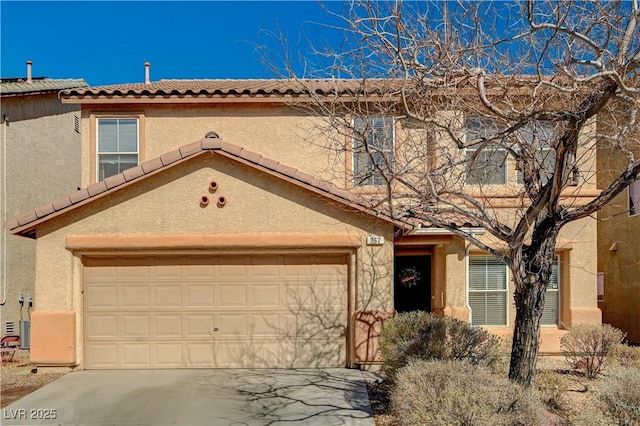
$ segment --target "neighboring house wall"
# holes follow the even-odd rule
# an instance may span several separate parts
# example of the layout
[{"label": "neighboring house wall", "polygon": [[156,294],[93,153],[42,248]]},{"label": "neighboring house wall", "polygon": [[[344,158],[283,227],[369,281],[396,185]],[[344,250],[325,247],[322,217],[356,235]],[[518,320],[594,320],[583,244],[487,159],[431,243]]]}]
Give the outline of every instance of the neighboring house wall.
[{"label": "neighboring house wall", "polygon": [[[624,331],[630,343],[640,344],[640,282],[640,250],[638,245],[640,238],[640,212],[631,210],[629,187],[598,213],[598,271],[604,287],[599,304],[603,313],[603,321]],[[619,165],[627,163],[627,159],[620,157],[622,153],[601,149],[599,153],[599,179],[604,188],[621,171]],[[640,154],[638,150],[636,159]]]},{"label": "neighboring house wall", "polygon": [[[46,93],[2,96],[2,115],[3,119],[1,141],[6,169],[2,176],[6,187],[6,219],[8,219],[76,189],[80,184],[80,132],[75,130],[81,109],[76,105],[62,105],[57,96],[57,90]],[[4,253],[2,268],[5,272],[2,293],[2,330],[4,334],[6,322],[14,322],[14,332],[19,333],[19,319],[29,320],[28,297],[33,296],[35,310],[40,302],[35,292],[35,259],[36,241],[12,235],[3,226],[3,236],[6,240],[6,247],[2,247]],[[25,304],[21,310],[18,299],[20,293],[24,294]]]}]

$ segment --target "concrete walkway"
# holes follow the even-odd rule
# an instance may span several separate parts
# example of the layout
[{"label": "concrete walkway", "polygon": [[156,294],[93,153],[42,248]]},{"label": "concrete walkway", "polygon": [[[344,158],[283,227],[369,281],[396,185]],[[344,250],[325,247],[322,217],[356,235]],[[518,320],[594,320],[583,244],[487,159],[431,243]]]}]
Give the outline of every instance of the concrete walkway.
[{"label": "concrete walkway", "polygon": [[315,425],[321,426],[340,425],[374,426],[364,378],[361,371],[344,369],[298,370],[272,369],[244,369],[193,370],[91,371],[73,372],[27,396],[2,410],[1,425],[65,424],[92,425]]}]

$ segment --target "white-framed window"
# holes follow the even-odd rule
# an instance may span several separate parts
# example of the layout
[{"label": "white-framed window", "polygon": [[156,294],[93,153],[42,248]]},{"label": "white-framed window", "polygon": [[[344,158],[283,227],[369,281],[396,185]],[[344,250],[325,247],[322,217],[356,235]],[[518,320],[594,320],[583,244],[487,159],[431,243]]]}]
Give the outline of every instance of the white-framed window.
[{"label": "white-framed window", "polygon": [[628,188],[629,198],[629,215],[631,216],[636,215],[640,215],[640,177],[630,184]]},{"label": "white-framed window", "polygon": [[472,325],[507,325],[507,312],[508,290],[507,268],[506,265],[498,261],[495,257],[483,255],[479,256],[469,256],[468,263],[468,281],[469,292],[468,299],[471,310]]},{"label": "white-framed window", "polygon": [[[466,183],[469,185],[502,185],[507,183],[507,151],[496,145],[475,145],[466,148],[466,161],[467,165],[466,176]],[[465,120],[466,136],[466,140],[470,141],[495,134],[499,129],[491,119],[485,117],[475,116],[468,116]]]},{"label": "white-framed window", "polygon": [[[535,153],[533,155],[539,175],[542,186],[552,177],[555,167],[555,162],[556,158],[555,151],[551,146],[551,142],[557,137],[556,124],[549,122],[538,122],[525,126],[518,131],[522,138],[524,143]],[[519,170],[516,174],[516,180],[518,184],[523,184],[523,173]]]},{"label": "white-framed window", "polygon": [[553,263],[550,278],[546,288],[545,301],[541,323],[543,325],[558,325],[559,319],[560,297],[560,270],[558,258],[556,257]]},{"label": "white-framed window", "polygon": [[395,145],[394,118],[390,116],[373,116],[369,117],[355,117],[353,123],[354,132],[353,139],[353,185],[358,186],[380,186],[386,183],[383,174],[389,176],[393,175],[395,164]]},{"label": "white-framed window", "polygon": [[97,118],[97,136],[96,140],[97,148],[97,179],[102,180],[110,176],[120,173],[129,168],[137,166],[139,161],[139,122],[137,118]]}]

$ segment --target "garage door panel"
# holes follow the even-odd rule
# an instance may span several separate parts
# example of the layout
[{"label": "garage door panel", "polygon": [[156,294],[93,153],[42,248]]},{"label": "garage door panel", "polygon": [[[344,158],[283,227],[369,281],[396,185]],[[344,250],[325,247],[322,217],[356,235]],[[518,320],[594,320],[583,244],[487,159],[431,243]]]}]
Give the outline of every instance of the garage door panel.
[{"label": "garage door panel", "polygon": [[190,367],[210,367],[216,365],[214,354],[214,343],[186,343],[185,353],[186,355],[185,366]]},{"label": "garage door panel", "polygon": [[178,314],[156,314],[151,316],[152,321],[151,328],[151,336],[153,337],[181,339],[183,336],[182,315]]},{"label": "garage door panel", "polygon": [[94,368],[116,368],[120,367],[119,362],[119,352],[117,343],[90,343],[85,346],[85,356],[87,359],[87,364],[92,366]]},{"label": "garage door panel", "polygon": [[133,343],[125,342],[120,345],[121,363],[122,367],[127,368],[148,368],[152,365],[150,356],[151,352],[151,345],[148,343]]},{"label": "garage door panel", "polygon": [[247,324],[247,313],[231,313],[227,314],[216,314],[215,327],[219,330],[214,332],[216,337],[247,337],[249,334]]},{"label": "garage door panel", "polygon": [[114,284],[104,285],[96,284],[89,287],[85,292],[87,307],[91,309],[110,308],[118,308],[117,299],[118,287]]},{"label": "garage door panel", "polygon": [[257,355],[248,342],[216,342],[215,349],[216,365],[220,367],[236,368],[246,366],[252,366],[256,361]]},{"label": "garage door panel", "polygon": [[183,366],[183,343],[158,343],[152,346],[152,363],[155,367],[168,368],[178,368]]},{"label": "garage door panel", "polygon": [[114,314],[94,314],[87,317],[85,325],[87,329],[87,334],[95,338],[114,338],[118,337],[118,315]]},{"label": "garage door panel", "polygon": [[183,287],[180,283],[170,284],[157,284],[151,287],[152,296],[151,301],[151,306],[154,308],[181,308],[183,305],[182,299]]},{"label": "garage door panel", "polygon": [[214,314],[187,314],[182,315],[184,316],[184,323],[185,327],[183,335],[184,338],[195,338],[204,337],[211,338],[215,325]]},{"label": "garage door panel", "polygon": [[250,306],[258,308],[278,308],[280,305],[280,285],[271,283],[261,283],[249,287],[249,294],[248,301]]},{"label": "garage door panel", "polygon": [[134,284],[128,283],[119,286],[119,300],[118,305],[122,308],[141,308],[148,309],[150,306],[150,292],[151,290],[148,284]]},{"label": "garage door panel", "polygon": [[150,328],[150,321],[148,315],[128,314],[119,315],[120,331],[119,335],[123,337],[151,337]]},{"label": "garage door panel", "polygon": [[345,344],[347,285],[346,256],[308,256],[290,255],[256,256],[189,256],[89,259],[85,261],[85,368],[276,367],[343,366],[346,358]]},{"label": "garage door panel", "polygon": [[217,286],[219,294],[218,301],[219,299],[218,307],[223,308],[247,308],[247,289],[245,284],[241,283],[240,285],[233,285],[223,284]]},{"label": "garage door panel", "polygon": [[186,293],[185,302],[186,300],[185,308],[192,307],[202,307],[213,308],[215,305],[215,290],[213,284],[209,283],[204,285],[186,284],[184,286],[184,290]]},{"label": "garage door panel", "polygon": [[251,315],[250,323],[249,327],[251,331],[251,335],[259,338],[272,337],[276,338],[282,336],[284,328],[283,327],[280,313],[265,313],[261,314],[255,314]]},{"label": "garage door panel", "polygon": [[157,281],[174,280],[178,280],[182,278],[182,265],[178,264],[156,264],[149,270],[150,274],[150,277]]},{"label": "garage door panel", "polygon": [[205,279],[212,280],[216,277],[214,265],[210,264],[196,264],[194,265],[186,265],[182,266],[182,277],[187,280],[192,279]]},{"label": "garage door panel", "polygon": [[344,317],[339,313],[306,312],[302,312],[297,314],[290,314],[284,315],[284,318],[282,331],[284,336],[293,336],[298,339],[307,340],[318,340],[325,344],[330,342],[344,335]]}]

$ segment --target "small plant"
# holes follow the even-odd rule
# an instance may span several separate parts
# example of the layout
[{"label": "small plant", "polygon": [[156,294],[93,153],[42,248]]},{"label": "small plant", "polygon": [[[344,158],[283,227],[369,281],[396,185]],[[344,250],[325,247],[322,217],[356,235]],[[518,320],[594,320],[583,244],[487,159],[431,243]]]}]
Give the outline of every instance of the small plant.
[{"label": "small plant", "polygon": [[621,426],[640,425],[640,369],[634,368],[613,368],[600,384],[598,391],[599,398],[603,403],[607,414],[615,420],[616,424]]},{"label": "small plant", "polygon": [[473,327],[467,323],[451,317],[437,317],[428,313],[415,311],[401,314],[388,320],[384,324],[379,343],[384,369],[389,380],[393,381],[398,370],[406,365],[412,359],[435,360],[465,360],[474,365],[481,365],[493,368],[498,366],[501,359],[501,350],[499,338],[484,329]]},{"label": "small plant", "polygon": [[640,347],[636,346],[631,346],[624,344],[617,344],[612,347],[610,351],[609,358],[609,364],[612,366],[627,367],[640,368]]},{"label": "small plant", "polygon": [[593,325],[581,324],[569,328],[567,334],[561,338],[561,349],[565,357],[571,365],[577,368],[585,368],[587,377],[594,378],[601,372],[610,351],[613,346],[622,342],[625,336],[622,331],[607,324]]},{"label": "small plant", "polygon": [[505,377],[494,374],[487,367],[475,366],[465,361],[435,361],[413,360],[398,372],[397,382],[392,389],[391,399],[394,412],[401,425],[423,425],[438,426],[461,425],[534,425],[541,424],[543,406],[536,392],[532,390],[526,391]]},{"label": "small plant", "polygon": [[542,399],[550,410],[562,410],[564,406],[563,394],[568,388],[566,380],[563,376],[551,370],[543,370],[536,373],[535,382],[536,386],[540,392]]}]

